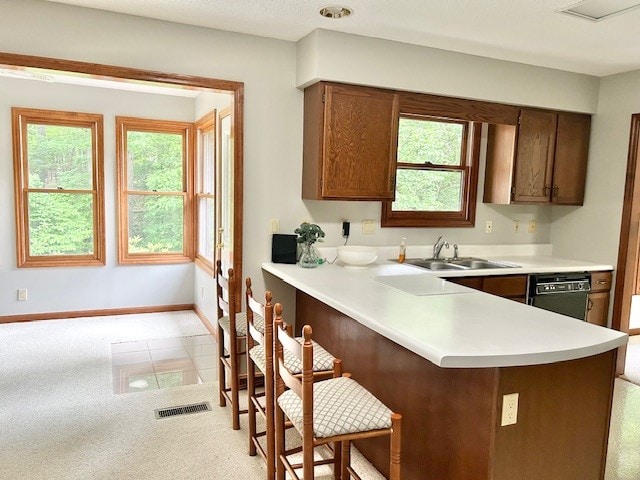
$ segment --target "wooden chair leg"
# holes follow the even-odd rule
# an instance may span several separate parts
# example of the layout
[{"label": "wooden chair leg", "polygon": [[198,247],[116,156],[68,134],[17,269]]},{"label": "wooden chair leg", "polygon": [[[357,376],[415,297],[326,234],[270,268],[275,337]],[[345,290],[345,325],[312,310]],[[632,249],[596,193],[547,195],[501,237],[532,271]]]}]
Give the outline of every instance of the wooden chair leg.
[{"label": "wooden chair leg", "polygon": [[304,438],[304,434],[303,437],[303,477],[305,479],[315,479],[314,468],[314,455],[313,438]]},{"label": "wooden chair leg", "polygon": [[231,373],[231,380],[232,426],[234,430],[240,430],[240,418],[239,395],[239,382],[238,380],[239,376],[237,346],[231,346],[232,350],[230,353]]},{"label": "wooden chair leg", "polygon": [[219,404],[221,407],[225,407],[227,402],[223,392],[226,387],[226,378],[224,360],[224,330],[218,326],[217,351],[218,349],[218,365],[219,387]]},{"label": "wooden chair leg", "polygon": [[257,453],[257,450],[253,440],[256,436],[257,432],[256,421],[256,409],[252,399],[255,395],[255,366],[249,355],[247,355],[247,399],[249,434],[249,455],[254,457]]},{"label": "wooden chair leg", "polygon": [[285,468],[280,456],[285,454],[285,435],[284,414],[280,407],[276,404],[275,409],[275,447],[276,469],[276,480],[285,480]]},{"label": "wooden chair leg", "polygon": [[351,442],[347,440],[342,442],[341,467],[342,471],[341,476],[341,480],[348,480],[351,478],[348,467],[350,466],[350,456]]},{"label": "wooden chair leg", "polygon": [[[274,411],[275,407],[274,403],[275,397],[273,376],[265,375],[265,394],[266,400],[265,404],[266,412],[266,446],[267,468],[267,476],[268,480],[275,480],[276,457],[275,434],[275,418]],[[267,364],[267,371],[273,368],[272,364]]]},{"label": "wooden chair leg", "polygon": [[400,468],[401,456],[401,414],[394,413],[392,416],[392,432],[390,440],[390,480],[400,480],[401,476]]},{"label": "wooden chair leg", "polygon": [[342,480],[342,442],[333,442],[334,468],[334,480]]}]

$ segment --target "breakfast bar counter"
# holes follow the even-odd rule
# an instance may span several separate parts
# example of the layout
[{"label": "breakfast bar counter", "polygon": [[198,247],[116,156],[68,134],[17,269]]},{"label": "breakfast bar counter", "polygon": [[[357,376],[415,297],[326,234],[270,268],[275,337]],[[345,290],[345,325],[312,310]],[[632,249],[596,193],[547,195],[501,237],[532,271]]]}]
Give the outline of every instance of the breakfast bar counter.
[{"label": "breakfast bar counter", "polygon": [[[293,265],[263,263],[263,269],[296,289],[296,329],[310,323],[315,339],[343,361],[344,369],[391,408],[403,415],[403,478],[450,480],[603,480],[617,348],[626,342],[625,334],[450,283],[432,273],[404,265],[386,262],[357,270],[326,264],[310,270]],[[381,472],[386,473],[388,448],[385,442],[372,439],[356,444]],[[517,424],[502,426],[502,396],[514,393],[519,393]],[[293,316],[285,304],[285,320]]]}]

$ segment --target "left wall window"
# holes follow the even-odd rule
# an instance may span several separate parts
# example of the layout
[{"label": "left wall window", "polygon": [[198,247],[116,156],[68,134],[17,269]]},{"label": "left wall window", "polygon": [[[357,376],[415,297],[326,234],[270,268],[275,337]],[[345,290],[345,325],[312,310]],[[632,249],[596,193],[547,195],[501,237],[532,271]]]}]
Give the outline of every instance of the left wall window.
[{"label": "left wall window", "polygon": [[12,112],[15,197],[17,235],[17,267],[105,265],[103,142],[103,116],[95,114],[20,108],[13,107]]}]

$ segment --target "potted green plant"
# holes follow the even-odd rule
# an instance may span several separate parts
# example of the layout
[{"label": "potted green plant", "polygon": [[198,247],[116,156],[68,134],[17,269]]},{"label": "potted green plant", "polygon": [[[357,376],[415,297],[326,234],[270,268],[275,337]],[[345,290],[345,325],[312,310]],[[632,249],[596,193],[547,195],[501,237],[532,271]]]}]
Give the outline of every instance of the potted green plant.
[{"label": "potted green plant", "polygon": [[304,221],[298,228],[294,230],[294,233],[298,235],[297,240],[298,243],[301,247],[301,254],[298,263],[301,267],[308,268],[313,268],[318,266],[318,255],[313,246],[314,243],[320,241],[324,238],[325,234],[317,224],[312,224]]}]

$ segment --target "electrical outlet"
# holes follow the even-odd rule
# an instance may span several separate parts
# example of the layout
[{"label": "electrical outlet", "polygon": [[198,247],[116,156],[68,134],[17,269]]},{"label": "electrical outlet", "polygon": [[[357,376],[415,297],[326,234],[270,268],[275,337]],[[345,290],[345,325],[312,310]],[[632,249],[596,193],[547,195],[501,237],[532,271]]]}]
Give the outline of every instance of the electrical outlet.
[{"label": "electrical outlet", "polygon": [[529,220],[528,225],[528,233],[535,233],[537,225],[535,220]]},{"label": "electrical outlet", "polygon": [[22,289],[18,289],[17,293],[18,301],[27,301],[28,297],[28,290],[25,288],[20,288]]},{"label": "electrical outlet", "polygon": [[518,401],[519,395],[518,393],[503,395],[501,426],[504,426],[516,424],[517,422]]},{"label": "electrical outlet", "polygon": [[493,230],[493,224],[491,220],[487,220],[486,223],[485,229],[485,233],[491,234]]},{"label": "electrical outlet", "polygon": [[278,233],[280,228],[279,221],[278,219],[271,219],[270,222],[270,233]]},{"label": "electrical outlet", "polygon": [[513,220],[514,232],[516,234],[518,234],[520,229],[520,221],[518,220]]},{"label": "electrical outlet", "polygon": [[374,235],[375,233],[375,220],[371,219],[363,219],[362,222],[362,234],[365,235]]}]

